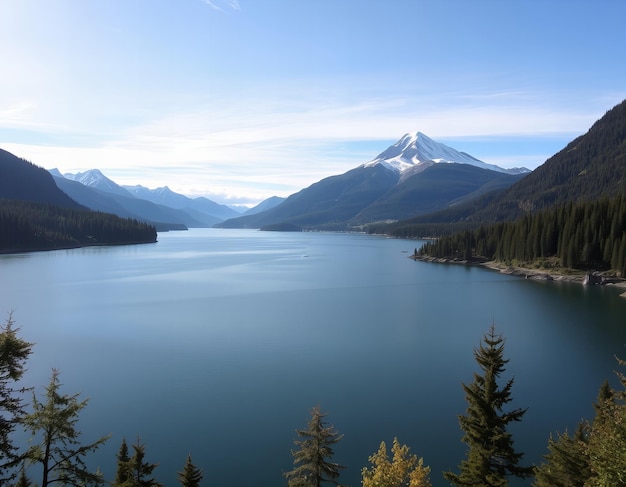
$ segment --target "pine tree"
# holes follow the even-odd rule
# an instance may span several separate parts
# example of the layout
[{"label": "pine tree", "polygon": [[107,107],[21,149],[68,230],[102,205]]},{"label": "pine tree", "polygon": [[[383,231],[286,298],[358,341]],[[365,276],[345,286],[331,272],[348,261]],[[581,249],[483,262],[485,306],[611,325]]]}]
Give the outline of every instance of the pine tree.
[{"label": "pine tree", "polygon": [[122,442],[119,450],[117,454],[116,453],[117,463],[116,476],[113,485],[114,487],[118,487],[124,484],[128,479],[128,475],[126,467],[130,459],[128,447],[125,438],[122,438]]},{"label": "pine tree", "polygon": [[369,457],[369,460],[372,465],[371,469],[363,468],[362,473],[362,487],[431,487],[431,483],[429,479],[430,468],[423,465],[423,459],[411,454],[408,446],[400,444],[397,438],[394,438],[391,452],[392,456],[391,461],[388,457],[385,442],[381,442],[379,449],[376,453]]},{"label": "pine tree", "polygon": [[306,430],[296,430],[297,436],[304,439],[293,441],[300,448],[292,452],[295,468],[288,472],[284,473],[290,487],[320,487],[324,481],[337,485],[336,479],[344,467],[336,463],[330,461],[334,454],[332,446],[344,437],[335,431],[333,426],[327,426],[324,421],[325,413],[320,412],[320,406],[315,406],[311,412],[311,417]]},{"label": "pine tree", "polygon": [[15,487],[30,487],[31,483],[26,474],[25,469],[23,466],[21,470],[16,485],[15,483]]},{"label": "pine tree", "polygon": [[587,453],[587,442],[588,428],[585,422],[580,422],[574,435],[570,436],[567,432],[557,435],[556,439],[550,437],[548,444],[549,453],[544,456],[545,462],[535,468],[535,478],[534,487],[583,487],[591,475]]},{"label": "pine tree", "polygon": [[129,458],[127,462],[120,464],[121,474],[126,480],[118,487],[163,487],[161,484],[151,477],[154,470],[159,464],[145,462],[145,446],[138,437],[137,442],[132,445],[134,452],[133,456]]},{"label": "pine tree", "polygon": [[46,487],[51,484],[72,485],[104,485],[104,480],[100,472],[90,472],[85,463],[84,457],[97,449],[108,440],[108,436],[103,437],[90,444],[82,445],[79,440],[80,433],[76,428],[79,413],[87,405],[87,400],[78,401],[79,394],[71,395],[61,395],[59,391],[61,385],[59,381],[59,374],[58,370],[53,370],[50,382],[46,389],[45,402],[40,402],[34,393],[32,405],[33,411],[24,418],[24,425],[32,434],[31,441],[32,445],[27,454],[30,461],[41,465],[42,469],[41,487]]},{"label": "pine tree", "polygon": [[[596,415],[591,425],[586,451],[589,461],[591,475],[585,486],[587,487],[626,486],[626,376],[620,372],[616,372],[622,386],[622,391],[614,391],[608,386],[608,382],[603,383],[597,401],[594,405]],[[617,359],[620,365],[626,365],[623,360]]]},{"label": "pine tree", "polygon": [[178,479],[182,487],[199,487],[201,481],[203,477],[202,471],[193,464],[192,460],[191,455],[188,455],[185,465],[182,471],[178,473]]},{"label": "pine tree", "polygon": [[20,394],[24,390],[16,389],[15,385],[23,376],[25,369],[25,363],[32,351],[32,344],[25,341],[17,336],[19,329],[14,327],[14,322],[10,313],[5,325],[0,327],[0,484],[12,478],[12,468],[16,466],[20,460],[16,447],[12,441],[11,436],[20,418],[24,413],[23,403]]},{"label": "pine tree", "polygon": [[473,382],[468,385],[462,384],[468,406],[465,415],[459,416],[460,427],[464,434],[462,440],[468,447],[467,458],[461,462],[458,475],[452,472],[445,472],[444,477],[457,486],[474,486],[497,487],[508,485],[508,476],[524,478],[532,476],[532,468],[518,465],[524,455],[514,450],[512,434],[507,431],[507,426],[514,421],[520,421],[527,409],[516,409],[505,413],[503,409],[511,400],[512,378],[500,389],[497,380],[505,370],[508,359],[503,359],[504,339],[495,330],[493,324],[488,333],[484,336],[479,348],[474,350],[474,355],[483,375],[475,373]]}]

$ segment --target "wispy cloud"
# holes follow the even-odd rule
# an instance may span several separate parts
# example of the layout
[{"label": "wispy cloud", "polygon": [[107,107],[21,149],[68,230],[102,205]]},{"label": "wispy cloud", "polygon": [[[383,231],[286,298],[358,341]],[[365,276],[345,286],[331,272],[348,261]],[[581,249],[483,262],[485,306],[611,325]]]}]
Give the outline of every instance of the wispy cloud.
[{"label": "wispy cloud", "polygon": [[519,154],[515,157],[502,158],[488,151],[489,145],[499,138],[528,138],[560,135],[567,140],[581,133],[602,114],[568,107],[546,107],[540,104],[527,105],[527,96],[494,96],[497,102],[461,103],[458,98],[443,106],[426,103],[424,99],[406,97],[338,102],[334,100],[299,101],[286,96],[280,100],[252,99],[214,101],[203,107],[181,113],[174,113],[122,130],[106,141],[99,141],[88,148],[51,145],[45,146],[3,145],[7,149],[49,168],[57,166],[65,173],[96,167],[121,184],[141,184],[151,187],[169,185],[173,190],[192,195],[206,195],[222,202],[253,203],[273,195],[287,196],[327,176],[339,174],[368,161],[407,132],[419,130],[437,139],[472,138],[489,138],[485,144],[474,144],[471,154],[486,161],[509,166],[520,165],[535,166],[543,162],[551,153]]},{"label": "wispy cloud", "polygon": [[202,2],[206,4],[213,9],[217,11],[224,12],[228,9],[236,11],[242,10],[238,0],[202,0]]}]

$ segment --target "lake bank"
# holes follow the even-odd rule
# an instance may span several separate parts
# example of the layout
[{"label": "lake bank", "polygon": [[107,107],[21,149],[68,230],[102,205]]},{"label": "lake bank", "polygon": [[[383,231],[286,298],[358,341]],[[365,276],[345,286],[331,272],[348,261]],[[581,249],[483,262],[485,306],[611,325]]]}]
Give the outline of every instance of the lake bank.
[{"label": "lake bank", "polygon": [[588,272],[570,269],[556,268],[551,269],[539,268],[531,268],[509,265],[501,262],[475,259],[477,260],[471,260],[440,258],[427,256],[413,255],[410,257],[414,260],[436,263],[446,263],[478,266],[505,274],[528,279],[547,281],[567,282],[578,283],[582,285],[609,285],[618,287],[624,290],[620,296],[626,298],[626,279],[605,275],[599,272]]}]

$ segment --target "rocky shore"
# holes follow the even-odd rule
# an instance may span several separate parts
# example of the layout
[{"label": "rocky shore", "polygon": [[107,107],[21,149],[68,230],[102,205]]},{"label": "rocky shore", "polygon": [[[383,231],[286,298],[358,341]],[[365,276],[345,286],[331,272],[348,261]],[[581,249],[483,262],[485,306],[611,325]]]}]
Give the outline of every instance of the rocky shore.
[{"label": "rocky shore", "polygon": [[520,267],[513,266],[494,261],[489,261],[477,259],[473,260],[452,259],[413,255],[413,259],[427,262],[469,265],[475,265],[479,266],[502,273],[528,279],[544,281],[554,281],[578,283],[585,285],[610,285],[618,287],[625,290],[619,295],[626,298],[626,279],[605,275],[599,272],[588,272],[557,268],[553,269],[544,269]]}]

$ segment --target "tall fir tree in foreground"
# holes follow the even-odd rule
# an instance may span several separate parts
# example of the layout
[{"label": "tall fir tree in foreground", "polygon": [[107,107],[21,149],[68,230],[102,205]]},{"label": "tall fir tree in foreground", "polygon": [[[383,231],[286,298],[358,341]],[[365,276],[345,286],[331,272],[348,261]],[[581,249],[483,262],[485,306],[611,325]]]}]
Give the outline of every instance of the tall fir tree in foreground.
[{"label": "tall fir tree in foreground", "polygon": [[311,412],[311,417],[306,430],[295,430],[300,440],[295,440],[294,444],[300,448],[291,452],[294,458],[294,469],[284,474],[290,487],[319,487],[324,483],[339,484],[335,479],[339,477],[341,469],[346,468],[331,461],[334,454],[333,445],[340,441],[343,436],[338,434],[332,426],[328,426],[324,420],[326,414],[321,412],[320,407],[316,405]]},{"label": "tall fir tree in foreground", "polygon": [[23,390],[15,386],[22,377],[25,370],[25,364],[32,351],[32,344],[23,340],[17,334],[20,328],[15,328],[12,314],[9,314],[7,321],[0,329],[0,486],[14,476],[15,472],[14,468],[19,462],[21,458],[18,452],[18,448],[13,444],[12,435],[20,419],[24,414],[24,406],[22,398]]},{"label": "tall fir tree in foreground", "polygon": [[[622,388],[618,391],[611,389],[606,381],[602,386],[598,399],[594,406],[596,413],[594,420],[591,424],[586,449],[591,474],[585,485],[587,487],[626,486],[626,377],[622,372],[616,371],[617,375],[620,381]],[[621,366],[626,365],[625,361],[617,359]]]},{"label": "tall fir tree in foreground", "polygon": [[203,477],[202,471],[193,464],[192,460],[191,455],[188,455],[183,470],[180,472],[178,472],[178,479],[182,487],[199,487],[201,481]]},{"label": "tall fir tree in foreground", "polygon": [[379,450],[369,457],[372,467],[362,469],[362,487],[431,487],[431,483],[429,478],[430,472],[430,467],[424,466],[422,457],[418,459],[416,455],[410,453],[410,448],[406,445],[401,445],[395,437],[391,451],[392,456],[389,460],[385,442],[381,442]]},{"label": "tall fir tree in foreground", "polygon": [[509,359],[504,359],[504,338],[495,331],[493,324],[483,338],[479,347],[473,351],[482,374],[474,373],[474,381],[470,385],[463,384],[467,406],[466,415],[459,416],[460,429],[465,433],[461,440],[467,445],[467,456],[459,466],[459,473],[445,472],[444,477],[456,486],[502,487],[508,485],[508,478],[512,476],[520,478],[532,477],[532,467],[520,466],[523,454],[515,450],[512,435],[507,429],[510,423],[520,421],[527,409],[516,409],[506,412],[502,409],[512,400],[511,395],[513,379],[508,380],[501,388],[497,381],[504,371]]},{"label": "tall fir tree in foreground", "polygon": [[29,461],[40,465],[42,474],[40,486],[45,487],[49,485],[70,485],[74,486],[93,485],[104,485],[104,480],[100,471],[91,472],[85,462],[85,457],[97,449],[108,440],[109,436],[104,436],[92,443],[84,444],[80,443],[80,432],[76,427],[80,412],[87,405],[87,400],[78,401],[79,394],[67,395],[60,393],[59,371],[53,370],[49,385],[46,388],[45,398],[42,403],[33,393],[32,412],[23,419],[26,429],[32,433],[31,446],[27,453]]}]

